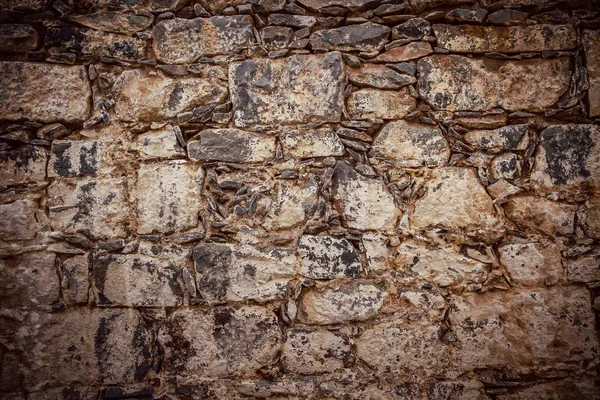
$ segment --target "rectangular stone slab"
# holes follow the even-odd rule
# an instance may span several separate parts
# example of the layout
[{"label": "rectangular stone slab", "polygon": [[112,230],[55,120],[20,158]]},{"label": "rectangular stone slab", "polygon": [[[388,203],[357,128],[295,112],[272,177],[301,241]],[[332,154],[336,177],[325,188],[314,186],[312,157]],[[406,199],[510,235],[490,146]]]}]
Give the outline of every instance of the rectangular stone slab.
[{"label": "rectangular stone slab", "polygon": [[340,122],[343,98],[342,87],[344,75],[340,53],[333,52],[322,55],[296,55],[281,59],[250,60],[229,64],[229,81],[234,111],[234,122],[237,127],[244,127],[255,124],[262,124],[328,122]]}]

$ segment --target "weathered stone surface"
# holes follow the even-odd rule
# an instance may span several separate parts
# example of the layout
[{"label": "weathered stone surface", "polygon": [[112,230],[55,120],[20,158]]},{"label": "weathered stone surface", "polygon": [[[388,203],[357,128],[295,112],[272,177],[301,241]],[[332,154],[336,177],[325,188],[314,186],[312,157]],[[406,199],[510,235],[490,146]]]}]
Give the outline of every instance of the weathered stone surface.
[{"label": "weathered stone surface", "polygon": [[318,236],[304,235],[298,239],[298,250],[300,257],[300,262],[299,273],[307,277],[315,279],[349,278],[358,276],[361,270],[361,263],[358,253],[348,240],[341,238],[336,238],[329,236]]},{"label": "weathered stone surface", "polygon": [[571,50],[577,46],[576,29],[571,25],[540,25],[501,27],[486,26],[433,24],[433,30],[437,39],[437,46],[457,53],[485,53],[490,52],[511,53],[545,51]]},{"label": "weathered stone surface", "polygon": [[89,117],[91,102],[91,90],[86,69],[82,66],[66,66],[60,65],[1,61],[0,66],[0,112],[4,120],[14,120],[25,118],[47,122],[63,121],[77,123],[85,120]]},{"label": "weathered stone surface", "polygon": [[488,12],[486,9],[472,9],[474,10],[466,9],[462,9],[458,8],[451,11],[445,15],[445,19],[452,22],[469,22],[482,23]]},{"label": "weathered stone surface", "polygon": [[281,136],[281,142],[284,146],[284,150],[289,154],[298,159],[302,159],[314,157],[343,156],[344,152],[344,147],[338,137],[332,129],[325,128],[308,131],[298,130],[285,131]]},{"label": "weathered stone surface", "polygon": [[158,342],[165,354],[163,369],[166,374],[194,378],[220,378],[253,375],[259,368],[272,362],[280,350],[281,342],[281,334],[275,314],[264,307],[252,306],[222,307],[209,310],[195,309],[179,310],[170,315],[158,334]]},{"label": "weathered stone surface", "polygon": [[268,18],[268,23],[271,25],[278,25],[289,26],[299,28],[306,27],[310,27],[314,26],[317,20],[315,17],[311,16],[296,15],[284,14],[271,14]]},{"label": "weathered stone surface", "polygon": [[34,239],[39,231],[43,230],[43,224],[37,219],[36,214],[38,210],[38,205],[36,201],[26,199],[18,200],[8,204],[0,204],[0,221],[3,221],[0,225],[0,240],[25,240]]},{"label": "weathered stone surface", "polygon": [[552,201],[542,197],[530,196],[524,196],[522,197],[512,197],[505,205],[505,212],[508,218],[521,228],[526,229],[528,228],[552,236],[565,236],[573,233],[574,227],[575,207],[571,205]]},{"label": "weathered stone surface", "polygon": [[352,119],[401,119],[416,108],[416,100],[410,96],[408,89],[404,88],[397,91],[388,91],[366,88],[351,93],[347,101],[347,109]]},{"label": "weathered stone surface", "polygon": [[588,236],[596,239],[600,239],[600,196],[589,197],[587,210],[586,210],[581,217],[581,221],[583,225],[583,229]]},{"label": "weathered stone surface", "polygon": [[50,212],[50,218],[52,229],[66,233],[81,233],[93,238],[102,238],[125,237],[129,229],[130,210],[128,204],[126,183],[120,179],[106,178],[108,179],[82,179],[75,182],[68,180],[55,180],[48,188]]},{"label": "weathered stone surface", "polygon": [[275,157],[275,137],[270,137],[236,129],[208,129],[202,131],[187,144],[189,158],[194,161],[209,161],[211,160],[242,163],[265,162]]},{"label": "weathered stone surface", "polygon": [[0,52],[25,52],[36,49],[38,47],[39,37],[38,33],[33,26],[25,24],[0,24]]},{"label": "weathered stone surface", "polygon": [[296,259],[295,250],[287,248],[261,249],[246,245],[241,245],[206,243],[195,248],[193,255],[196,273],[196,282],[198,290],[204,299],[213,304],[221,303],[227,301],[242,301],[249,300],[266,301],[285,297],[288,293],[288,283],[294,276]]},{"label": "weathered stone surface", "polygon": [[297,227],[303,224],[312,216],[315,211],[318,199],[318,193],[319,187],[317,182],[312,176],[307,180],[291,181],[278,181],[274,188],[270,209],[264,220],[263,225],[267,230],[283,230]]},{"label": "weathered stone surface", "polygon": [[[498,107],[511,111],[520,110],[538,112],[551,107],[568,88],[571,74],[569,59],[565,57],[553,59],[508,61],[495,59],[472,59],[456,55],[435,55],[419,60],[417,67],[420,75],[418,91],[421,97],[434,107],[451,111],[460,110],[483,111]],[[457,70],[464,71],[464,74],[456,74]]]},{"label": "weathered stone surface", "polygon": [[589,86],[588,94],[589,114],[590,117],[596,117],[600,116],[600,31],[584,30],[582,39],[586,57],[586,63]]},{"label": "weathered stone surface", "polygon": [[565,362],[594,359],[598,353],[598,341],[594,326],[594,317],[589,306],[590,300],[589,292],[583,287],[556,287],[529,291],[491,292],[484,294],[468,293],[454,299],[454,307],[450,313],[450,320],[456,337],[461,348],[458,356],[464,368],[492,368],[511,364],[511,371],[516,374],[537,365],[550,366]]},{"label": "weathered stone surface", "polygon": [[118,118],[124,121],[153,121],[173,118],[178,114],[187,109],[208,104],[223,102],[227,96],[227,89],[209,80],[194,78],[185,78],[175,79],[160,75],[153,75],[136,70],[126,70],[118,77],[112,89],[116,100],[115,110]]},{"label": "weathered stone surface", "polygon": [[380,178],[367,178],[361,175],[345,160],[337,164],[334,171],[332,183],[332,191],[334,206],[338,213],[342,215],[343,224],[350,228],[363,230],[392,229],[401,213],[397,208],[393,198]]},{"label": "weathered stone surface", "polygon": [[26,11],[30,12],[41,11],[45,6],[48,2],[48,0],[0,0],[0,10],[22,11]]},{"label": "weathered stone surface", "polygon": [[101,31],[117,33],[130,34],[144,30],[148,28],[153,24],[154,18],[152,14],[126,10],[128,11],[103,11],[89,14],[79,15],[68,15],[66,18],[71,21],[89,28]]},{"label": "weathered stone surface", "polygon": [[103,143],[98,140],[54,140],[52,145],[48,167],[48,177],[55,177],[59,176],[64,177],[95,176],[100,168],[103,151]]},{"label": "weathered stone surface", "polygon": [[183,283],[180,269],[172,263],[142,255],[98,254],[93,256],[92,267],[96,299],[99,306],[153,307],[174,307],[182,304],[183,294]]},{"label": "weathered stone surface", "polygon": [[[427,184],[427,188],[423,196],[417,200],[410,221],[411,225],[418,229],[438,225],[450,228],[480,228],[487,229],[492,227],[497,221],[494,211],[492,200],[478,180],[475,170],[467,168],[451,167],[435,169],[431,175],[431,179]],[[467,192],[470,196],[464,196]]]},{"label": "weathered stone surface", "polygon": [[344,359],[350,354],[350,345],[349,340],[344,334],[337,332],[331,332],[323,330],[315,330],[303,328],[293,328],[286,331],[282,352],[282,363],[285,369],[290,372],[299,374],[310,375],[334,372],[344,367]]},{"label": "weathered stone surface", "polygon": [[295,55],[282,59],[251,60],[229,64],[229,82],[234,113],[233,119],[236,126],[243,127],[254,124],[325,122],[340,122],[343,98],[342,88],[344,74],[340,54],[335,52],[322,55]]},{"label": "weathered stone surface", "polygon": [[512,400],[535,399],[562,400],[576,400],[584,398],[594,398],[600,396],[600,391],[592,379],[584,377],[578,377],[563,379],[553,382],[547,382],[524,388],[514,393],[499,394],[496,400]]},{"label": "weathered stone surface", "polygon": [[348,322],[353,321],[363,321],[374,317],[381,308],[386,294],[385,289],[372,281],[353,280],[347,283],[341,283],[336,286],[327,287],[319,289],[309,289],[302,292],[298,304],[298,320],[304,323],[322,325]]},{"label": "weathered stone surface", "polygon": [[292,28],[279,26],[269,26],[261,29],[261,37],[263,41],[265,48],[270,51],[274,51],[282,49],[287,47],[289,43],[294,32]]},{"label": "weathered stone surface", "polygon": [[137,152],[140,158],[145,159],[154,159],[152,158],[167,159],[182,156],[186,154],[178,142],[174,127],[171,125],[166,125],[166,126],[157,130],[154,130],[141,134],[135,136],[132,144],[131,149]]},{"label": "weathered stone surface", "polygon": [[348,78],[350,82],[358,86],[368,86],[383,89],[397,89],[415,83],[417,79],[412,76],[400,74],[385,66],[381,65],[365,64],[359,68],[352,68],[348,70]]},{"label": "weathered stone surface", "polygon": [[202,185],[204,174],[202,169],[189,163],[177,161],[171,161],[158,164],[142,164],[138,171],[136,188],[138,227],[138,233],[167,232],[187,230],[196,226],[198,222],[198,214],[200,209]]},{"label": "weathered stone surface", "polygon": [[55,254],[47,252],[34,252],[24,254],[14,258],[0,259],[0,303],[3,308],[26,308],[38,306],[51,305],[59,301],[60,286],[55,265]]},{"label": "weathered stone surface", "polygon": [[[128,0],[78,0],[77,3],[80,7],[88,8],[94,10],[103,9],[109,7],[120,9],[146,10],[152,12],[160,13],[170,11],[175,11],[181,9],[187,1],[185,0],[134,0],[136,1]],[[215,2],[214,0],[210,2]]]},{"label": "weathered stone surface", "polygon": [[392,63],[402,62],[424,57],[433,53],[433,50],[429,42],[412,42],[402,46],[395,47],[381,54],[374,59],[375,62]]},{"label": "weathered stone surface", "polygon": [[366,23],[359,25],[351,25],[327,30],[323,30],[312,33],[310,37],[310,44],[313,49],[322,49],[342,51],[356,51],[371,52],[381,50],[385,44],[391,30],[387,26],[373,23]]},{"label": "weathered stone surface", "polygon": [[45,180],[46,174],[47,152],[41,147],[27,145],[16,150],[0,151],[0,187],[5,186],[22,184],[28,182],[40,182]]},{"label": "weathered stone surface", "polygon": [[548,243],[533,242],[529,243],[520,243],[508,244],[498,247],[499,261],[506,269],[514,283],[525,286],[547,286],[555,284],[563,280],[565,275],[562,264],[560,251],[554,244]]},{"label": "weathered stone surface", "polygon": [[521,163],[519,157],[515,153],[508,152],[497,155],[493,158],[490,163],[489,171],[492,179],[506,179],[511,180],[517,178],[521,173]]},{"label": "weathered stone surface", "polygon": [[389,255],[388,242],[388,238],[384,235],[380,233],[370,232],[364,232],[362,239],[362,243],[365,250],[367,270],[378,271],[389,269],[390,265],[388,261]]},{"label": "weathered stone surface", "polygon": [[152,33],[153,39],[153,49],[158,59],[166,63],[173,64],[191,63],[201,57],[214,55],[236,53],[252,45],[255,41],[252,29],[252,20],[249,16],[239,15],[237,16],[216,16],[209,18],[198,18],[190,20],[178,18],[160,21],[154,28]]},{"label": "weathered stone surface", "polygon": [[531,180],[534,188],[541,192],[575,192],[596,191],[600,189],[600,127],[593,125],[574,125],[557,125],[551,126],[542,131],[540,144],[537,149],[534,168],[531,174]]},{"label": "weathered stone surface", "polygon": [[446,164],[450,156],[450,148],[440,129],[434,126],[409,123],[402,121],[393,121],[384,126],[373,142],[369,155],[371,157],[391,159],[397,161],[400,166],[407,167],[415,167],[424,166],[431,167],[440,166]]},{"label": "weathered stone surface", "polygon": [[479,149],[486,150],[492,152],[498,152],[504,150],[526,150],[528,143],[527,133],[530,126],[526,124],[520,125],[511,125],[492,130],[475,130],[467,132],[464,136],[465,142]]},{"label": "weathered stone surface", "polygon": [[600,252],[596,251],[584,255],[574,260],[569,260],[567,263],[567,276],[569,281],[580,283],[588,283],[600,281]]},{"label": "weathered stone surface", "polygon": [[371,4],[376,3],[372,0],[298,0],[299,3],[314,10],[319,10],[323,8],[334,6],[339,6],[347,8],[354,11]]},{"label": "weathered stone surface", "polygon": [[421,40],[425,35],[430,35],[431,31],[431,27],[430,23],[426,20],[421,18],[412,18],[407,21],[394,27],[392,30],[392,39],[398,39]]},{"label": "weathered stone surface", "polygon": [[75,304],[85,304],[88,302],[89,278],[89,272],[90,268],[88,259],[88,255],[82,255],[69,258],[62,262],[62,280],[61,285],[63,296],[65,303],[70,305]]},{"label": "weathered stone surface", "polygon": [[49,27],[45,39],[45,44],[65,50],[86,54],[110,57],[121,60],[133,61],[143,59],[146,52],[146,41],[129,36],[115,33],[100,32],[93,30],[65,27]]},{"label": "weathered stone surface", "polygon": [[485,264],[471,259],[460,254],[450,247],[442,247],[419,242],[411,239],[404,242],[397,248],[394,260],[396,267],[406,273],[413,274],[419,278],[436,284],[442,287],[454,285],[463,285],[475,283],[481,284],[485,281],[487,274],[487,269]]}]

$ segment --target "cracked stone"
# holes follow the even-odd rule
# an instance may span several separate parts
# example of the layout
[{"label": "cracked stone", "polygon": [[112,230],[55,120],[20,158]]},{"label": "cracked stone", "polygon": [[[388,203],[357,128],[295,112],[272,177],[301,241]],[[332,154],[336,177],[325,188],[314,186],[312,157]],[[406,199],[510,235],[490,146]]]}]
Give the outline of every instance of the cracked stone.
[{"label": "cracked stone", "polygon": [[62,262],[62,272],[63,276],[62,285],[62,292],[65,303],[69,305],[80,304],[87,304],[88,300],[89,280],[89,270],[88,255],[82,255],[69,258]]},{"label": "cracked stone", "polygon": [[300,266],[298,272],[304,276],[314,279],[323,279],[348,278],[357,277],[362,269],[359,255],[349,241],[344,238],[336,238],[329,236],[316,236],[304,235],[299,238],[298,243],[298,250],[300,257]]},{"label": "cracked stone", "polygon": [[596,117],[600,116],[600,35],[599,31],[585,30],[583,32],[583,45],[586,57],[586,63],[589,85],[588,95],[589,113],[589,117]]},{"label": "cracked stone", "polygon": [[348,78],[350,82],[358,86],[362,86],[373,87],[381,89],[398,89],[402,87],[407,86],[416,82],[416,80],[413,76],[400,74],[397,72],[385,66],[381,65],[364,64],[359,68],[352,68],[348,70]]},{"label": "cracked stone", "polygon": [[307,180],[285,181],[278,180],[274,187],[270,210],[266,216],[263,225],[266,230],[283,230],[295,228],[305,223],[314,214],[317,204],[319,187],[313,175]]}]

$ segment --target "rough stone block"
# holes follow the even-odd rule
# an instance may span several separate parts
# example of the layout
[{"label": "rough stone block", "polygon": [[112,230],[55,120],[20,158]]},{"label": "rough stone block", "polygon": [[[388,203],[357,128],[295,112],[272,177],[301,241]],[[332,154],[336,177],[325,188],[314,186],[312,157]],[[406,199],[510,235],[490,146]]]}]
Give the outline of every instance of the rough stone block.
[{"label": "rough stone block", "polygon": [[552,201],[542,197],[530,196],[510,198],[504,207],[507,217],[519,227],[523,229],[530,229],[551,236],[566,236],[572,234],[574,230],[575,206],[567,204]]},{"label": "rough stone block", "polygon": [[11,203],[5,204],[0,204],[0,219],[2,222],[0,225],[0,240],[12,241],[13,240],[27,240],[34,239],[38,232],[42,231],[44,227],[43,223],[37,219],[36,214],[39,208],[37,202],[28,199],[18,200]]},{"label": "rough stone block", "polygon": [[171,125],[167,125],[160,129],[151,131],[135,136],[132,144],[131,149],[137,152],[140,158],[145,159],[155,159],[153,158],[163,159],[176,158],[181,156],[185,156],[185,151],[181,148],[176,135],[175,128]]},{"label": "rough stone block", "polygon": [[361,264],[359,256],[357,252],[349,241],[343,238],[336,238],[329,236],[316,236],[304,235],[298,239],[298,251],[300,255],[300,262],[299,273],[307,277],[314,279],[350,278],[358,276],[361,270]]},{"label": "rough stone block", "polygon": [[306,223],[311,216],[315,213],[318,199],[319,186],[314,176],[310,176],[307,180],[286,181],[282,180],[277,181],[274,187],[269,211],[264,220],[263,227],[268,230],[278,231],[287,229],[296,228]]},{"label": "rough stone block", "polygon": [[269,137],[236,129],[208,129],[202,131],[187,144],[188,154],[191,160],[196,161],[220,161],[241,163],[248,162],[265,162],[275,157],[275,137]]},{"label": "rough stone block", "polygon": [[410,112],[416,110],[416,100],[410,96],[408,89],[402,88],[397,91],[390,91],[368,88],[364,88],[351,93],[347,100],[347,109],[349,114],[352,119],[362,120],[369,119],[399,119],[403,118]]},{"label": "rough stone block", "polygon": [[88,302],[89,282],[89,275],[90,267],[87,253],[86,255],[71,257],[62,262],[62,274],[63,278],[61,283],[63,298],[66,304],[85,304]]},{"label": "rough stone block", "polygon": [[286,331],[282,353],[282,364],[286,371],[307,375],[311,375],[334,372],[343,368],[345,358],[349,356],[350,350],[350,343],[348,338],[344,334],[337,332],[331,332],[323,330],[314,330],[303,328],[294,328]]},{"label": "rough stone block", "polygon": [[338,51],[358,51],[369,52],[378,51],[382,49],[386,42],[390,32],[390,28],[384,25],[372,23],[366,23],[359,25],[352,25],[326,30],[322,30],[312,33],[310,37],[310,44],[313,49],[324,49]]},{"label": "rough stone block", "polygon": [[565,274],[562,263],[560,251],[554,244],[548,243],[520,243],[508,244],[498,247],[499,259],[500,263],[505,267],[513,282],[525,286],[547,286],[555,284],[564,280]]},{"label": "rough stone block", "polygon": [[55,140],[52,144],[50,159],[48,167],[48,177],[55,177],[59,176],[64,177],[95,176],[100,168],[103,151],[103,143],[98,140]]},{"label": "rough stone block", "polygon": [[0,186],[16,185],[31,182],[41,182],[45,180],[46,176],[46,165],[48,157],[46,152],[43,148],[35,146],[28,145],[14,150],[0,151]]},{"label": "rough stone block", "polygon": [[333,130],[326,128],[322,129],[317,129],[313,131],[293,130],[284,132],[281,137],[281,141],[284,147],[284,151],[298,159],[303,159],[317,157],[342,156],[345,151],[343,145]]},{"label": "rough stone block", "polygon": [[583,37],[583,44],[586,56],[586,63],[589,86],[588,94],[589,110],[590,117],[595,117],[600,116],[600,34],[598,31],[584,30]]}]

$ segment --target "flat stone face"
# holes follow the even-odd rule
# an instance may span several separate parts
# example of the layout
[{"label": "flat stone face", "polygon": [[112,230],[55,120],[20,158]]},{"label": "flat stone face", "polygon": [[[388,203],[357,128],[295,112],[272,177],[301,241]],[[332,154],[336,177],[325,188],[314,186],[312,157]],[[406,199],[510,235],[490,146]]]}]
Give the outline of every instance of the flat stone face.
[{"label": "flat stone face", "polygon": [[12,258],[0,259],[0,302],[4,308],[27,308],[51,305],[59,301],[60,287],[55,262],[56,257],[54,253],[44,252],[31,252]]},{"label": "flat stone face", "polygon": [[505,212],[508,218],[518,226],[523,229],[531,229],[552,236],[565,236],[573,233],[574,229],[575,207],[572,205],[552,201],[542,197],[532,196],[524,196],[522,197],[512,197],[505,205]]},{"label": "flat stone face", "polygon": [[168,232],[185,230],[196,227],[201,204],[202,183],[204,178],[203,170],[197,166],[183,162],[174,161],[157,164],[144,164],[139,167],[137,178],[136,193],[137,201],[138,233]]},{"label": "flat stone face", "polygon": [[598,354],[598,341],[594,327],[594,318],[590,305],[590,296],[588,290],[582,287],[571,286],[527,291],[499,292],[489,292],[485,294],[467,293],[453,299],[454,306],[449,315],[458,343],[463,347],[458,356],[464,368],[492,368],[510,364],[514,374],[540,364],[547,367],[564,362],[594,359]]},{"label": "flat stone face", "polygon": [[284,368],[288,371],[299,374],[310,375],[333,372],[342,369],[344,365],[344,359],[350,354],[350,345],[349,340],[344,334],[337,332],[331,332],[323,330],[314,330],[303,328],[295,328],[286,330],[282,353],[282,361]]},{"label": "flat stone face", "polygon": [[417,79],[412,76],[401,74],[383,65],[364,64],[359,68],[354,68],[348,69],[348,78],[350,82],[358,86],[362,86],[373,87],[381,89],[397,89],[415,83]]},{"label": "flat stone face", "polygon": [[374,60],[375,62],[392,63],[402,62],[424,57],[433,53],[433,50],[429,42],[412,42],[402,46],[395,47],[377,56]]},{"label": "flat stone face", "polygon": [[397,208],[393,198],[381,179],[367,178],[361,175],[345,160],[337,164],[334,171],[332,182],[332,191],[334,206],[337,212],[341,214],[344,225],[350,228],[363,230],[392,229],[401,213]]},{"label": "flat stone face", "polygon": [[404,117],[416,108],[416,100],[411,97],[407,88],[402,88],[396,91],[381,90],[366,88],[351,93],[347,101],[347,109],[351,118],[360,120],[369,119],[399,119]]},{"label": "flat stone face", "polygon": [[521,243],[509,244],[498,247],[499,259],[500,263],[505,267],[513,282],[525,286],[547,286],[555,284],[563,280],[565,275],[563,268],[560,251],[555,245],[548,243]]},{"label": "flat stone face", "polygon": [[265,162],[275,157],[275,137],[270,137],[236,129],[208,129],[202,131],[187,144],[189,158],[194,161],[210,161],[212,160],[241,163],[248,162]]},{"label": "flat stone face", "polygon": [[124,121],[155,121],[173,118],[179,113],[193,107],[223,102],[227,95],[227,89],[209,80],[197,78],[185,78],[175,79],[160,75],[150,75],[139,70],[126,70],[118,77],[112,89],[116,101],[115,110],[118,118]]},{"label": "flat stone face", "polygon": [[112,179],[83,179],[76,182],[64,180],[55,180],[48,188],[50,212],[50,218],[52,229],[66,233],[83,233],[95,238],[104,238],[123,237],[127,235],[130,217],[130,212],[128,204],[126,186],[124,180]]},{"label": "flat stone face", "polygon": [[577,47],[577,37],[575,28],[571,25],[550,25],[544,24],[538,25],[501,27],[489,26],[433,24],[433,30],[437,40],[437,46],[454,52],[465,53],[485,53],[489,52],[510,53],[568,50]]},{"label": "flat stone face", "polygon": [[155,159],[153,158],[166,159],[185,156],[185,150],[182,149],[178,141],[174,127],[171,125],[167,125],[160,129],[154,130],[141,134],[135,136],[132,144],[131,149],[137,152],[139,157],[143,159]]},{"label": "flat stone face", "polygon": [[345,153],[344,147],[338,137],[332,129],[326,128],[307,131],[299,130],[286,131],[281,135],[281,139],[285,152],[298,159],[302,159],[316,157],[341,156]]},{"label": "flat stone face", "polygon": [[152,307],[173,307],[182,305],[183,293],[183,284],[180,269],[171,263],[150,257],[141,255],[99,254],[94,256],[92,267],[95,292],[98,306]]},{"label": "flat stone face", "polygon": [[[458,110],[484,111],[497,107],[512,111],[520,110],[538,112],[551,107],[568,88],[571,74],[569,59],[565,57],[553,59],[511,61],[492,59],[472,59],[456,55],[435,55],[419,60],[417,67],[420,76],[418,89],[421,97],[435,108],[453,111]],[[464,74],[456,74],[457,70],[464,71]]]},{"label": "flat stone face", "polygon": [[2,38],[0,41],[0,51],[5,52],[26,52],[37,48],[39,40],[39,35],[33,26],[25,24],[2,24],[0,27],[0,34]]},{"label": "flat stone face", "polygon": [[387,26],[373,23],[366,23],[359,25],[351,25],[333,29],[317,31],[311,34],[310,39],[310,44],[313,49],[324,49],[338,51],[356,51],[371,52],[381,50],[385,44],[391,30]]},{"label": "flat stone face", "polygon": [[119,11],[102,11],[89,14],[79,15],[71,15],[65,16],[68,20],[95,30],[118,33],[130,34],[147,29],[154,22],[154,17],[148,13],[139,13],[129,10],[123,10]]},{"label": "flat stone face", "polygon": [[89,279],[89,267],[88,254],[69,258],[62,262],[62,266],[63,279],[61,283],[64,302],[69,305],[76,304],[86,304],[88,301]]},{"label": "flat stone face", "polygon": [[302,292],[298,302],[298,320],[303,323],[321,325],[341,323],[346,323],[352,321],[363,321],[372,318],[381,309],[386,293],[382,287],[370,281],[353,280],[348,283],[340,284],[336,287],[328,287],[320,289],[309,289]]},{"label": "flat stone face", "polygon": [[28,145],[14,150],[0,151],[0,186],[16,185],[28,182],[40,182],[45,180],[46,176],[46,165],[48,157],[46,152],[43,148],[35,146]]},{"label": "flat stone face", "polygon": [[298,243],[298,250],[300,257],[300,262],[299,273],[307,277],[314,279],[352,278],[358,276],[361,270],[361,263],[358,253],[348,240],[341,238],[336,238],[328,236],[316,236],[306,235],[299,238]]},{"label": "flat stone face", "polygon": [[36,217],[36,213],[39,208],[37,202],[33,200],[25,199],[6,204],[0,204],[0,220],[4,222],[0,226],[0,240],[27,240],[34,239],[38,232],[42,230],[43,225]]},{"label": "flat stone face", "polygon": [[595,196],[589,198],[588,201],[589,205],[587,209],[581,217],[581,221],[585,232],[589,237],[597,239],[600,238],[600,197]]},{"label": "flat stone face", "polygon": [[510,125],[492,130],[471,130],[464,135],[465,142],[476,148],[492,152],[498,152],[504,150],[526,150],[528,142],[527,133],[530,126],[526,124],[520,125]]},{"label": "flat stone face", "polygon": [[440,166],[446,164],[450,156],[450,148],[440,129],[434,126],[411,123],[400,121],[391,122],[384,126],[373,142],[369,155],[371,157],[382,158],[396,160],[400,166],[411,167],[427,166],[430,167]]},{"label": "flat stone face", "polygon": [[234,16],[216,16],[209,18],[184,19],[178,18],[160,21],[154,28],[152,32],[153,40],[153,49],[158,59],[166,63],[173,64],[191,63],[201,57],[235,53],[247,48],[255,42],[252,26],[252,20],[250,16],[242,15]]},{"label": "flat stone face", "polygon": [[583,30],[583,42],[586,58],[586,63],[589,86],[588,94],[589,108],[589,117],[596,117],[600,115],[600,34],[598,31],[588,30]]},{"label": "flat stone face", "polygon": [[[425,194],[417,200],[410,221],[411,225],[418,229],[438,225],[450,228],[491,228],[497,221],[494,211],[492,200],[478,180],[475,170],[467,168],[451,167],[435,169],[431,175],[431,179],[427,184]],[[467,192],[470,196],[464,196]]]},{"label": "flat stone face", "polygon": [[82,66],[66,66],[64,65],[1,61],[0,66],[0,111],[4,120],[16,120],[24,118],[46,122],[66,121],[75,123],[84,121],[89,117],[91,102],[91,90],[86,68]]},{"label": "flat stone face", "polygon": [[567,263],[567,277],[570,282],[585,283],[590,283],[600,281],[600,253],[597,251],[586,254],[574,260],[569,260]]},{"label": "flat stone face", "polygon": [[195,309],[179,310],[170,315],[158,333],[158,343],[164,352],[163,370],[165,374],[187,378],[219,378],[254,375],[256,370],[271,363],[279,352],[282,340],[281,334],[275,314],[266,308],[257,306],[243,306],[239,307],[221,307],[209,310]]},{"label": "flat stone face", "polygon": [[246,245],[239,245],[209,243],[200,245],[194,249],[193,256],[196,273],[196,285],[202,297],[210,303],[221,303],[227,301],[242,301],[249,300],[266,301],[285,297],[288,293],[288,283],[294,276],[296,259],[295,250],[287,248],[261,249]]},{"label": "flat stone face", "polygon": [[98,140],[55,140],[52,144],[48,172],[49,177],[55,177],[59,176],[64,177],[95,176],[100,168],[103,151],[103,143]]},{"label": "flat stone face", "polygon": [[577,192],[600,188],[600,128],[594,125],[557,125],[551,126],[542,131],[540,144],[537,148],[534,169],[531,174],[531,178],[534,188],[541,192]]},{"label": "flat stone face", "polygon": [[234,112],[233,119],[236,127],[243,127],[255,124],[282,124],[321,122],[340,122],[343,98],[342,87],[344,76],[340,53],[335,52],[322,55],[295,55],[281,59],[250,60],[241,62],[231,63],[229,67],[229,83]]},{"label": "flat stone face", "polygon": [[319,185],[313,177],[307,180],[287,181],[278,181],[275,185],[271,202],[270,209],[263,223],[263,227],[268,230],[284,230],[297,227],[303,224],[314,214],[317,205]]},{"label": "flat stone face", "polygon": [[417,277],[426,281],[435,283],[441,287],[445,287],[453,285],[464,285],[474,283],[480,284],[484,282],[487,276],[487,268],[485,264],[474,260],[464,256],[449,247],[444,247],[429,245],[413,240],[409,240],[404,242],[397,248],[394,261],[397,268],[406,273],[413,274]]}]

